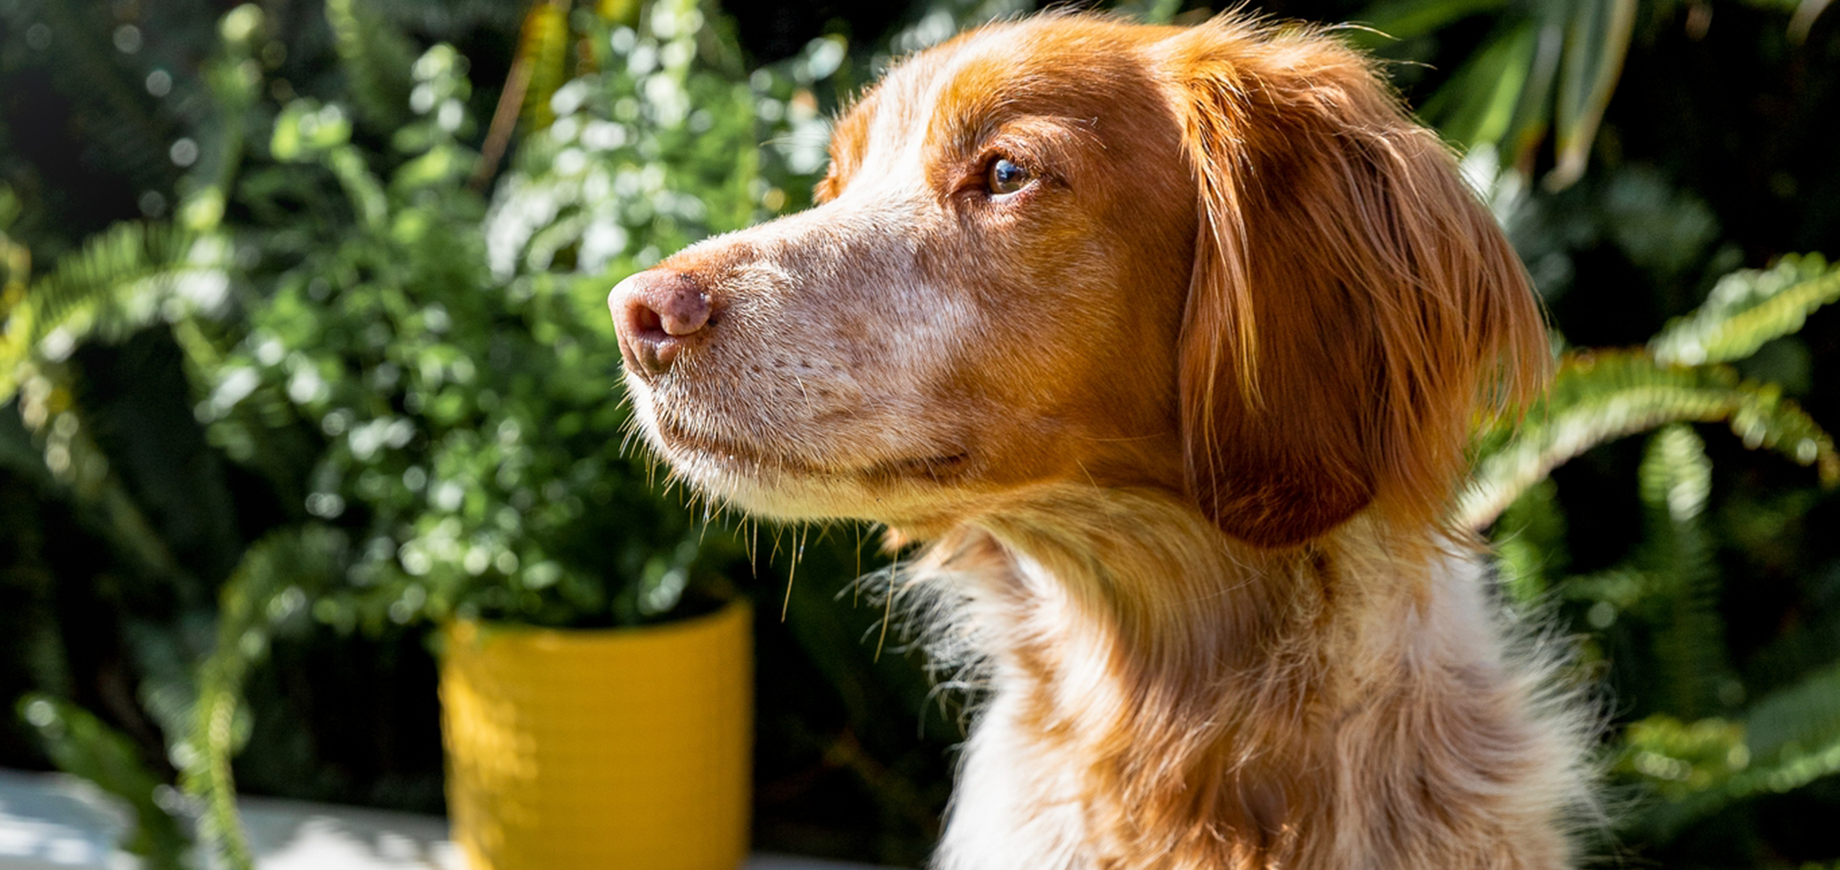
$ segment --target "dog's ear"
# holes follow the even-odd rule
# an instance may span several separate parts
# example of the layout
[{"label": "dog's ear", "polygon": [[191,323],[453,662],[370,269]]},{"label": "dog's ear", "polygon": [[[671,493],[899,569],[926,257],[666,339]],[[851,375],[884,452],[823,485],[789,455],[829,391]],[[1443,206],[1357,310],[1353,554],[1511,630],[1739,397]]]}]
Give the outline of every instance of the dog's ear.
[{"label": "dog's ear", "polygon": [[1465,468],[1467,440],[1480,407],[1516,405],[1542,383],[1549,353],[1538,308],[1517,258],[1490,216],[1460,179],[1451,153],[1434,134],[1412,121],[1366,59],[1326,37],[1306,31],[1281,32],[1218,20],[1171,39],[1170,54],[1187,157],[1198,183],[1200,227],[1180,352],[1181,417],[1189,487],[1198,504],[1226,533],[1259,546],[1291,546],[1322,534],[1372,503],[1388,521],[1439,524]]}]

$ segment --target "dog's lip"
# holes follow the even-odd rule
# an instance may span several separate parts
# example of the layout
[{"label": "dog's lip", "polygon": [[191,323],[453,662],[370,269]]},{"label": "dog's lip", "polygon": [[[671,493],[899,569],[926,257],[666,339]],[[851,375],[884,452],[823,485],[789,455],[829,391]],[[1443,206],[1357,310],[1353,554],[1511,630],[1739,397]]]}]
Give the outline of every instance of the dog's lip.
[{"label": "dog's lip", "polygon": [[969,451],[958,450],[950,452],[929,454],[912,458],[880,461],[858,470],[857,474],[870,478],[925,478],[938,481],[958,472],[968,465],[971,457]]},{"label": "dog's lip", "polygon": [[821,474],[824,470],[813,464],[781,454],[772,453],[742,442],[718,437],[694,430],[662,415],[655,420],[655,429],[667,450],[697,453],[738,465],[743,464],[758,468],[771,468],[796,473]]},{"label": "dog's lip", "polygon": [[873,480],[924,478],[937,481],[968,466],[971,456],[968,450],[949,448],[905,458],[878,460],[855,466],[829,466],[771,451],[743,442],[697,431],[662,416],[655,421],[655,428],[664,446],[671,450],[692,452],[752,471],[770,470],[797,475],[858,477]]}]

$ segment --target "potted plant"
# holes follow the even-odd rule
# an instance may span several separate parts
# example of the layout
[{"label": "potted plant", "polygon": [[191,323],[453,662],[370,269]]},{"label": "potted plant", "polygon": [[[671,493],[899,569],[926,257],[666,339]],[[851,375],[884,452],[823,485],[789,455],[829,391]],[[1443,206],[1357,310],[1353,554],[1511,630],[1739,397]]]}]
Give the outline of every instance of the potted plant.
[{"label": "potted plant", "polygon": [[[547,627],[524,613],[459,605],[442,630],[441,690],[450,811],[458,844],[477,868],[632,867],[726,870],[744,861],[748,834],[751,722],[750,609],[699,570],[736,554],[713,545],[698,524],[679,522],[665,536],[674,546],[619,556],[632,583],[577,613],[611,613],[620,626]],[[586,15],[576,24],[598,53],[564,84],[534,75],[538,48],[567,34],[551,7],[538,5],[526,20],[526,50],[517,61],[537,83],[535,95],[509,87],[501,100],[522,102],[528,135],[484,222],[490,273],[516,297],[561,299],[554,331],[532,330],[538,343],[590,360],[587,379],[558,369],[553,374],[580,400],[529,422],[555,421],[550,438],[579,427],[570,413],[590,415],[619,393],[617,347],[603,297],[616,278],[707,231],[756,219],[755,162],[733,158],[750,153],[756,132],[753,100],[739,101],[731,79],[697,68],[696,38],[708,35],[694,2],[652,4],[636,27]],[[608,451],[623,420],[602,417],[579,429],[585,443],[556,448],[553,458],[582,480],[600,480],[620,459]],[[660,502],[645,483],[629,478],[619,499],[657,516],[683,516],[679,506]],[[603,547],[633,522],[629,517],[600,533],[576,536],[590,551],[572,553],[575,564],[608,557]],[[535,565],[523,585],[549,587],[555,560]],[[742,191],[742,198],[685,195],[684,188]],[[607,457],[591,474],[578,470],[589,456]],[[525,382],[556,390],[550,377]]]},{"label": "potted plant", "polygon": [[[229,760],[249,732],[238,691],[277,623],[308,619],[344,633],[416,624],[438,625],[456,836],[477,867],[729,867],[742,860],[747,834],[749,607],[728,579],[744,561],[741,545],[653,483],[645,458],[625,450],[618,348],[603,298],[615,281],[700,236],[756,221],[786,203],[756,143],[815,118],[815,106],[787,108],[785,76],[745,79],[732,44],[705,23],[694,2],[661,1],[628,20],[539,4],[527,20],[518,62],[531,65],[513,169],[486,195],[494,161],[476,152],[464,58],[444,44],[417,54],[360,3],[328,0],[326,12],[349,88],[338,99],[278,98],[255,58],[272,24],[251,4],[223,17],[224,54],[207,71],[217,111],[171,222],[126,225],[99,238],[10,312],[7,340],[27,422],[66,456],[73,475],[106,473],[51,384],[72,344],[164,320],[182,349],[199,421],[213,445],[272,489],[279,505],[222,590],[215,648],[164,723],[187,790],[202,801],[200,836],[233,867],[251,864],[235,815]],[[678,843],[617,843],[615,821],[655,836],[665,816],[680,820]],[[668,781],[706,815],[680,815],[661,788]],[[589,46],[567,70],[556,42]],[[716,782],[694,797],[683,781],[694,772]],[[668,697],[703,706],[667,713]],[[564,828],[591,841],[566,848]]]}]

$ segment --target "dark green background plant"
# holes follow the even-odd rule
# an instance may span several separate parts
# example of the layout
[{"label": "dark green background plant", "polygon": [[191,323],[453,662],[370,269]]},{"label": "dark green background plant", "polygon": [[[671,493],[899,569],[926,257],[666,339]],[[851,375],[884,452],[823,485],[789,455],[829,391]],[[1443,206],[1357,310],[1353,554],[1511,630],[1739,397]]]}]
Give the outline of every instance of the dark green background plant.
[{"label": "dark green background plant", "polygon": [[[240,857],[231,789],[439,812],[441,769],[426,626],[471,614],[555,625],[628,624],[681,617],[735,594],[760,600],[756,843],[767,848],[915,864],[936,832],[960,713],[911,654],[878,656],[880,607],[834,598],[876,560],[860,529],[714,525],[680,492],[661,492],[642,452],[625,449],[617,353],[603,298],[616,280],[698,238],[802,207],[823,161],[827,117],[896,55],[1027,4],[936,0],[905,9],[657,2],[357,2],[227,5],[0,0],[0,531],[0,699],[19,699],[20,718],[0,725],[0,766],[66,768],[121,796],[142,820],[127,847],[158,867],[184,863],[191,819],[214,851]],[[1603,749],[1621,807],[1599,851],[1669,867],[1792,867],[1840,860],[1840,566],[1832,427],[1840,417],[1840,274],[1817,254],[1840,251],[1840,170],[1826,122],[1840,106],[1840,34],[1817,3],[1600,0],[1274,0],[1271,14],[1374,25],[1346,35],[1380,53],[1409,98],[1456,143],[1535,276],[1566,352],[1555,389],[1518,439],[1484,433],[1478,483],[1460,509],[1493,523],[1505,596],[1580,638],[1579,679],[1601,680],[1614,718]],[[1118,5],[1139,18],[1193,20],[1207,11],[1161,0]]]}]

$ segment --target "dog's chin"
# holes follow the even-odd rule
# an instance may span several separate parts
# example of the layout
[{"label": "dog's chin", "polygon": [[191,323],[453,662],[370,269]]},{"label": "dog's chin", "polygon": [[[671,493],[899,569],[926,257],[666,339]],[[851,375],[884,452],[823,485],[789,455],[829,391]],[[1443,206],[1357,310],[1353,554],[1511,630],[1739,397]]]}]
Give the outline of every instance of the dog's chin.
[{"label": "dog's chin", "polygon": [[931,526],[956,503],[954,482],[963,476],[971,464],[970,453],[951,449],[917,449],[910,459],[788,456],[764,451],[734,440],[702,435],[654,418],[643,427],[648,441],[678,476],[711,498],[755,516],[781,520],[863,519],[898,526]]}]

